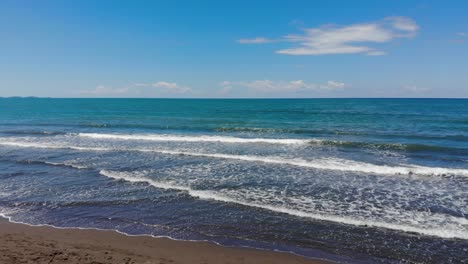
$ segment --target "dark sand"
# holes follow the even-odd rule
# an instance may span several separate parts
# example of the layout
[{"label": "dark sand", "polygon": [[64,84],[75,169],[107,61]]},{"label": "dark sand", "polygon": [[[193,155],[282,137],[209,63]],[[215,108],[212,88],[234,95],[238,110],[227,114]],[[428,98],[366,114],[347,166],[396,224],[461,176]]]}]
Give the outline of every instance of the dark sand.
[{"label": "dark sand", "polygon": [[165,238],[156,238],[144,236],[127,236],[111,231],[69,229],[60,229],[49,227],[39,227],[13,223],[0,218],[0,263],[4,264],[17,263],[37,263],[41,264],[60,263],[143,263],[147,264],[166,263],[174,264],[178,263],[197,264],[250,263],[254,264],[266,263],[270,264],[301,263],[331,263],[324,261],[308,259],[291,254],[251,249],[223,247],[212,243],[201,242],[176,241]]}]

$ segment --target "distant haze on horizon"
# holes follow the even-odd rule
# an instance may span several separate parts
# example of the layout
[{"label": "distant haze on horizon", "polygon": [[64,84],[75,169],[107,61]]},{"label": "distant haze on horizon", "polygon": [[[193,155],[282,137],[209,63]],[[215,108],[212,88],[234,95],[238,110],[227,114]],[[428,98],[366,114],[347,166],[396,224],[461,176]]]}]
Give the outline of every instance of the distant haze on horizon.
[{"label": "distant haze on horizon", "polygon": [[156,1],[147,3],[127,1],[7,1],[0,2],[0,29],[2,33],[0,44],[0,97],[25,96],[73,98],[468,98],[468,1],[394,1],[390,2],[364,1],[273,1],[267,4],[262,1],[237,1],[230,3],[218,1]]}]

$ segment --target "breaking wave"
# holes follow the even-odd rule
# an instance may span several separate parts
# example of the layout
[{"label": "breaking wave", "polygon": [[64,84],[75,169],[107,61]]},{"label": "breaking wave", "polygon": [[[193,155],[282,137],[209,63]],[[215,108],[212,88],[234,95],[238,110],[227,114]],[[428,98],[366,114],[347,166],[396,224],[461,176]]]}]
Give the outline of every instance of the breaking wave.
[{"label": "breaking wave", "polygon": [[6,145],[20,147],[47,148],[62,149],[71,149],[83,151],[127,151],[150,152],[173,155],[184,156],[204,157],[221,159],[236,160],[251,162],[258,162],[271,164],[286,165],[316,169],[323,170],[329,170],[347,172],[357,172],[374,174],[395,175],[434,175],[438,176],[453,175],[468,176],[468,169],[447,168],[439,167],[431,167],[408,164],[398,166],[380,165],[343,159],[333,158],[323,158],[311,160],[307,160],[298,158],[284,158],[273,156],[239,155],[216,153],[205,153],[155,149],[115,148],[89,147],[85,147],[66,145],[57,145],[17,142],[0,142],[0,145]]},{"label": "breaking wave", "polygon": [[165,141],[166,142],[170,141],[185,142],[210,142],[233,143],[259,143],[282,144],[303,144],[308,143],[312,141],[320,141],[314,139],[310,140],[306,139],[287,139],[265,138],[245,138],[225,136],[206,136],[208,135],[194,136],[171,135],[165,134],[127,134],[129,135],[121,134],[109,134],[87,133],[79,133],[78,136],[99,139],[108,139],[131,140]]},{"label": "breaking wave", "polygon": [[[429,228],[396,223],[391,223],[380,221],[364,220],[347,216],[339,216],[317,213],[307,212],[282,206],[272,205],[257,202],[235,199],[219,193],[215,191],[203,190],[195,190],[189,187],[178,185],[168,182],[161,182],[132,173],[104,170],[98,172],[102,175],[113,179],[136,183],[146,183],[157,188],[177,190],[187,192],[190,196],[202,199],[219,201],[229,203],[233,203],[245,206],[259,208],[281,213],[302,217],[314,219],[358,226],[366,226],[390,229],[405,232],[413,232],[425,235],[434,236],[445,238],[455,238],[468,239],[468,232],[456,229],[450,229],[442,227],[438,228]],[[468,225],[468,220],[464,219],[455,219],[458,221],[463,221]]]}]

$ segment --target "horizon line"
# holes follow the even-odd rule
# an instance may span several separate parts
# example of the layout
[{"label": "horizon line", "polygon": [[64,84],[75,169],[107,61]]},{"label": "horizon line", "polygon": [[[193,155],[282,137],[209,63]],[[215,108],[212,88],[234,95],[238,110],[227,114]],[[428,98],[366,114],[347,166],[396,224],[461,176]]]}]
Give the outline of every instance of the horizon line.
[{"label": "horizon line", "polygon": [[31,96],[0,96],[0,99],[159,99],[192,100],[241,100],[245,99],[250,100],[266,100],[299,99],[297,100],[306,99],[461,99],[463,100],[468,99],[468,97],[305,97],[301,98],[297,97],[276,97],[272,98],[266,97],[231,97],[233,98],[219,97],[214,98],[212,97],[197,97],[189,98],[167,97],[53,97]]}]

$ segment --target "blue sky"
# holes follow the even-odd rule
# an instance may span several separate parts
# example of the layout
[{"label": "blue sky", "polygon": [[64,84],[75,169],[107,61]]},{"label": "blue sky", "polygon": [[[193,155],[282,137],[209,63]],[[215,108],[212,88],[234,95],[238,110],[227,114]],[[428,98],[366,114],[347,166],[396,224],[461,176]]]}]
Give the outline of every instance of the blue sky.
[{"label": "blue sky", "polygon": [[255,97],[269,98],[286,97],[468,97],[468,1],[203,1],[0,1],[0,96],[101,97],[199,97],[232,98]]}]

